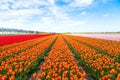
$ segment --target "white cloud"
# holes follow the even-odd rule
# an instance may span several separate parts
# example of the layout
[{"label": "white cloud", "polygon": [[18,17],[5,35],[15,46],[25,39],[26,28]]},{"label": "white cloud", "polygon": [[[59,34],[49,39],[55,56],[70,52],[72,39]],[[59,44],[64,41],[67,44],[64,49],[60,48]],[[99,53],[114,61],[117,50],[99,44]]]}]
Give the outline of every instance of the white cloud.
[{"label": "white cloud", "polygon": [[[72,30],[86,23],[88,21],[80,19],[78,20],[73,20],[72,18],[67,11],[69,11],[65,9],[67,8],[68,9],[72,8],[68,6],[65,8],[57,6],[55,3],[56,0],[16,0],[15,2],[12,0],[11,0],[12,5],[8,4],[8,1],[10,1],[10,0],[3,0],[6,5],[3,5],[6,7],[0,7],[3,9],[7,9],[7,11],[4,11],[0,12],[0,27],[12,28],[25,29],[45,31],[69,31],[70,29]],[[66,2],[71,2],[70,4],[74,5],[74,7],[73,8],[77,6],[80,7],[85,7],[91,5],[93,2],[93,0],[73,0],[75,1],[69,0],[62,0]],[[88,12],[84,11],[80,14],[83,16],[87,14],[87,13]],[[44,6],[44,8],[37,8],[40,6]],[[11,6],[12,9],[11,9],[7,6]],[[1,0],[0,2],[1,4]],[[35,16],[37,17],[34,17]]]},{"label": "white cloud", "polygon": [[[7,8],[7,10],[10,6],[12,9],[19,9],[32,8],[38,8],[40,6],[44,6],[48,5],[48,1],[44,0],[0,0],[0,9],[4,9]],[[50,1],[51,1],[52,0],[50,0]]]},{"label": "white cloud", "polygon": [[38,14],[42,14],[40,10],[38,9],[30,9],[24,10],[25,9],[21,10],[12,10],[0,12],[0,18],[3,19],[15,18],[14,17],[16,18],[19,17],[17,18],[22,17],[27,18],[28,16],[28,18],[34,15]]},{"label": "white cloud", "polygon": [[25,28],[26,30],[26,25],[24,23],[24,19],[22,20],[17,20],[17,22],[14,18],[14,20],[2,21],[0,21],[0,26],[6,28],[10,28],[23,29]]},{"label": "white cloud", "polygon": [[74,0],[72,4],[71,2],[71,6],[72,6],[75,7],[73,6],[78,7],[85,7],[89,6],[93,4],[94,0]]},{"label": "white cloud", "polygon": [[1,3],[12,2],[14,2],[14,0],[0,0]]},{"label": "white cloud", "polygon": [[55,6],[51,6],[53,7],[49,7],[50,12],[52,12],[52,15],[55,16],[56,19],[61,20],[65,20],[69,18],[67,13],[63,12],[65,11],[63,10],[62,9]]},{"label": "white cloud", "polygon": [[49,3],[53,5],[55,4],[55,0],[48,0]]},{"label": "white cloud", "polygon": [[0,4],[0,10],[8,10],[9,8],[9,4],[7,3],[3,4]]},{"label": "white cloud", "polygon": [[40,22],[43,24],[49,25],[54,23],[54,20],[50,17],[42,17]]},{"label": "white cloud", "polygon": [[81,13],[82,17],[83,16],[87,15],[87,13],[88,12],[84,11],[82,12]]}]

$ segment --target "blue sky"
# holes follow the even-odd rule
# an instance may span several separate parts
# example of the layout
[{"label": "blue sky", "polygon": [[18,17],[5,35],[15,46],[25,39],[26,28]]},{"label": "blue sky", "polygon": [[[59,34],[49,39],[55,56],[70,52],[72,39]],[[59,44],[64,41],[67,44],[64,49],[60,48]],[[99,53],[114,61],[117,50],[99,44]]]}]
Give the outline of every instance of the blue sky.
[{"label": "blue sky", "polygon": [[12,28],[30,30],[44,31],[51,32],[97,32],[116,31],[120,31],[120,0],[0,0],[0,27],[7,28]]}]

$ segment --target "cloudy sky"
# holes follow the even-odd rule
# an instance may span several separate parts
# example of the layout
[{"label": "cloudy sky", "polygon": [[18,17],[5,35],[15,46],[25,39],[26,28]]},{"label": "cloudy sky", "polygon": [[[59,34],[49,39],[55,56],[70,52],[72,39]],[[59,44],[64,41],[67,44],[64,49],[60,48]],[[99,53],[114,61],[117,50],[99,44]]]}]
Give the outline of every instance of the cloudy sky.
[{"label": "cloudy sky", "polygon": [[92,32],[103,31],[120,31],[120,0],[0,0],[0,27],[7,28],[13,28],[20,29],[31,30],[57,32],[88,32],[94,31]]}]

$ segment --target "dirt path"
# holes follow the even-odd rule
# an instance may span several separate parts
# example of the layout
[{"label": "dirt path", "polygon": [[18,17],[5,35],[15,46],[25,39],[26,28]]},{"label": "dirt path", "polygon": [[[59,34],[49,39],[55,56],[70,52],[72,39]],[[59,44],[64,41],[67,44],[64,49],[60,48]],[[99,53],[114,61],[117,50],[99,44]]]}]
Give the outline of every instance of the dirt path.
[{"label": "dirt path", "polygon": [[[40,69],[40,67],[44,62],[44,60],[40,62],[37,68],[37,69],[34,73],[38,74],[42,72]],[[31,75],[28,80],[36,80],[38,79],[33,79],[32,76],[33,75]]]},{"label": "dirt path", "polygon": [[[92,77],[87,74],[86,75],[86,79],[89,80],[94,80]],[[74,53],[71,52],[74,57],[76,63],[78,60],[75,56]],[[83,69],[79,72],[82,72],[86,70]],[[78,67],[82,67],[79,63],[78,66]]]}]

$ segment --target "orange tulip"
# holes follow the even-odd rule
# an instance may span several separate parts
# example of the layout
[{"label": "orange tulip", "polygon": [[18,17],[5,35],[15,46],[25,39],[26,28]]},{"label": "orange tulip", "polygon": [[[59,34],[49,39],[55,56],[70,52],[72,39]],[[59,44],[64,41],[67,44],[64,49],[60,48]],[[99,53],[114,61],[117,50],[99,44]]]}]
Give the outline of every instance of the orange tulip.
[{"label": "orange tulip", "polygon": [[37,76],[37,74],[35,73],[31,76],[35,79]]}]

